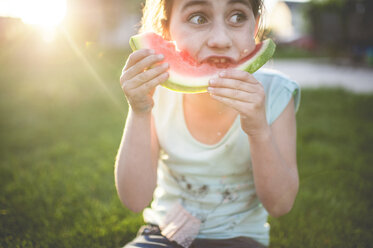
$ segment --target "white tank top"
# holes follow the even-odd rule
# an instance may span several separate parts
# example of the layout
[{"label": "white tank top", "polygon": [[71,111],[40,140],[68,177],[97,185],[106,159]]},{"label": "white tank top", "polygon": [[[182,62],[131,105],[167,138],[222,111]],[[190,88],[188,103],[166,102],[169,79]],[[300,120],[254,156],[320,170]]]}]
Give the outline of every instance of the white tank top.
[{"label": "white tank top", "polygon": [[[161,148],[161,152],[158,167],[158,179],[153,201],[150,208],[145,209],[143,214],[145,222],[159,225],[168,211],[176,202],[180,202],[187,211],[201,220],[202,224],[197,238],[223,239],[244,236],[252,238],[265,245],[269,245],[269,225],[267,221],[268,214],[260,202],[256,194],[253,178],[248,137],[241,128],[239,115],[225,135],[217,144],[207,145],[196,140],[190,133],[186,125],[183,110],[183,94],[170,91],[162,87],[157,87],[154,97],[155,105],[153,109],[156,130]],[[300,92],[298,85],[280,74],[267,70],[253,74],[263,85],[266,92],[266,109],[267,119],[270,124],[276,119],[287,105],[293,95],[298,108]]]}]

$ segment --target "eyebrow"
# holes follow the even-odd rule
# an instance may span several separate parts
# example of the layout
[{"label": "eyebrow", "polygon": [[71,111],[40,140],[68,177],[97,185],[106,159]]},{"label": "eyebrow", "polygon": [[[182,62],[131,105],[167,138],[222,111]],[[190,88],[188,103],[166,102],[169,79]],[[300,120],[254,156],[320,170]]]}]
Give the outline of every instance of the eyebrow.
[{"label": "eyebrow", "polygon": [[192,6],[199,5],[205,6],[212,5],[208,2],[203,0],[193,0],[195,1],[190,1],[185,4],[182,8],[182,11]]},{"label": "eyebrow", "polygon": [[[182,8],[182,11],[192,6],[198,5],[207,6],[211,5],[212,4],[207,1],[203,0],[193,0],[195,1],[190,1],[185,4]],[[231,5],[237,3],[239,3],[244,5],[250,8],[251,10],[251,5],[250,1],[246,0],[231,0],[227,3]]]},{"label": "eyebrow", "polygon": [[251,10],[251,5],[250,1],[246,0],[231,0],[227,3],[230,4],[240,3],[250,8]]}]

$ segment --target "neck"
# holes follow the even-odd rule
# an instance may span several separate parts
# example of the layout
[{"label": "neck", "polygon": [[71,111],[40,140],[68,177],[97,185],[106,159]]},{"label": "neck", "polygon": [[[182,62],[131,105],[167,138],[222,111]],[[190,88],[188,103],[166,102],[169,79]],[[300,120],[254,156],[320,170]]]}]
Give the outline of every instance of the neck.
[{"label": "neck", "polygon": [[237,113],[233,109],[222,103],[214,99],[207,93],[201,93],[199,94],[185,94],[184,97],[184,104],[186,104],[200,113],[206,116],[213,116],[225,114],[229,112],[234,113],[232,112]]}]

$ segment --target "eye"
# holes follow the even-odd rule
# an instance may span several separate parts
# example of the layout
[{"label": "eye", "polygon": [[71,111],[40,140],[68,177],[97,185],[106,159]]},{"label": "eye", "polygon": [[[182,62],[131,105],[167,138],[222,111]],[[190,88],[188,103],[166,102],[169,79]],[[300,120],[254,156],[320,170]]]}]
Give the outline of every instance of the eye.
[{"label": "eye", "polygon": [[188,21],[194,24],[201,25],[206,23],[207,21],[207,20],[204,16],[200,15],[195,15],[191,17],[190,17]]},{"label": "eye", "polygon": [[247,21],[247,19],[246,15],[245,15],[241,13],[237,13],[233,15],[232,15],[229,20],[230,23],[237,24],[244,22],[246,19]]}]

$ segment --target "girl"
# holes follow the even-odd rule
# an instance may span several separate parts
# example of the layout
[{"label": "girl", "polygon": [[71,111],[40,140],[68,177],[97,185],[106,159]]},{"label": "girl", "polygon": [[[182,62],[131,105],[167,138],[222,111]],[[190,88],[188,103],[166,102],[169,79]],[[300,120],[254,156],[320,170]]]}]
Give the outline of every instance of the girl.
[{"label": "girl", "polygon": [[138,50],[129,56],[120,81],[130,107],[121,144],[118,152],[115,169],[116,186],[120,200],[132,211],[140,212],[153,200],[150,207],[145,209],[143,213],[146,226],[142,227],[137,238],[124,247],[264,247],[269,245],[269,226],[267,222],[267,215],[278,217],[291,211],[298,189],[298,176],[296,158],[296,129],[295,114],[299,101],[299,88],[296,83],[273,71],[261,70],[253,74],[228,68],[253,51],[262,1],[257,0],[149,0],[145,4],[142,30],[156,32],[171,40],[175,41],[179,49],[187,51],[200,63],[209,63],[217,67],[218,74],[210,80],[207,94],[179,94],[157,86],[168,79],[168,64],[162,61],[164,56],[148,49]]}]

